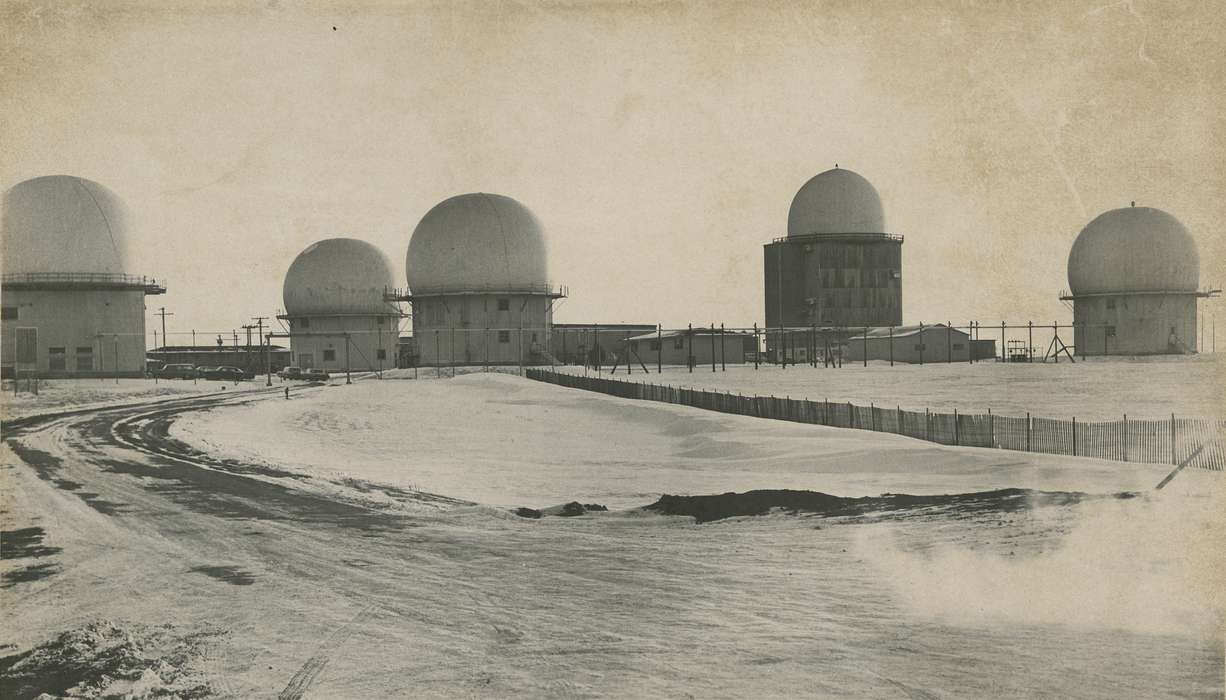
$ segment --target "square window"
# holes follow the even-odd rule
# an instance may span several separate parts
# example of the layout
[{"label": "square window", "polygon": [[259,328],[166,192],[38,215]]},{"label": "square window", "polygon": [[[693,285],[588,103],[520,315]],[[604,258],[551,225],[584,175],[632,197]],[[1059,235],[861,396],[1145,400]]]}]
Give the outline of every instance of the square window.
[{"label": "square window", "polygon": [[510,343],[510,330],[498,330],[498,343]]},{"label": "square window", "polygon": [[386,350],[381,348],[377,350],[377,358],[375,359],[382,360],[386,360]]},{"label": "square window", "polygon": [[324,349],[323,352],[323,361],[327,362],[331,361],[335,361],[335,349]]},{"label": "square window", "polygon": [[77,348],[76,361],[76,369],[79,371],[92,371],[94,368],[92,348]]},{"label": "square window", "polygon": [[61,371],[66,370],[66,349],[63,347],[53,347],[48,348],[49,358],[49,370],[54,371]]},{"label": "square window", "polygon": [[5,320],[17,320],[19,317],[18,307],[14,306],[5,306],[0,308],[0,319]]},{"label": "square window", "polygon": [[497,307],[497,311],[509,311],[509,299],[505,298],[499,298],[497,301],[498,306]]}]

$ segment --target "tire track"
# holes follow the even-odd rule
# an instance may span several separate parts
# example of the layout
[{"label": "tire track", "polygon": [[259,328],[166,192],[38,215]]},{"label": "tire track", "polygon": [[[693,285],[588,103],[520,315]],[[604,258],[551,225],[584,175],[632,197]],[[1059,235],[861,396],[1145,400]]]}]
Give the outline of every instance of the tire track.
[{"label": "tire track", "polygon": [[317,648],[316,652],[308,659],[278,696],[278,700],[300,700],[326,667],[331,657],[353,634],[356,628],[372,617],[378,608],[378,604],[370,604],[347,623],[337,630]]}]

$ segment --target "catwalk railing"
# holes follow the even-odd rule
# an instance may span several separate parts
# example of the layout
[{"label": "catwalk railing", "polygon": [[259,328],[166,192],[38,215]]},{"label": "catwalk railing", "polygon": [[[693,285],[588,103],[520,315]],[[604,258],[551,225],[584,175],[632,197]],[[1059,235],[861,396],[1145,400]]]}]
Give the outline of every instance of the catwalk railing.
[{"label": "catwalk railing", "polygon": [[983,447],[1153,464],[1176,464],[1194,455],[1188,466],[1217,471],[1226,470],[1226,421],[1190,418],[1141,420],[1125,417],[1121,420],[1093,422],[1035,417],[1015,417],[987,414],[922,412],[838,402],[758,396],[573,375],[542,369],[527,369],[526,376],[534,380],[626,398],[677,404],[732,414],[898,434],[946,445]]}]

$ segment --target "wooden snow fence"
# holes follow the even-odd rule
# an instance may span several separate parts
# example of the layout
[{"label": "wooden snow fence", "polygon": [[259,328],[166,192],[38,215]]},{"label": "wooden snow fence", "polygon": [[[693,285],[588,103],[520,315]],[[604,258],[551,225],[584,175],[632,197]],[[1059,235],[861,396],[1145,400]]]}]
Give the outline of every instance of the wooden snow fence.
[{"label": "wooden snow fence", "polygon": [[769,396],[746,396],[724,392],[626,381],[561,373],[545,369],[527,369],[528,379],[630,399],[657,401],[734,414],[844,428],[893,433],[945,445],[984,447],[1130,462],[1176,465],[1202,447],[1189,467],[1226,472],[1226,421],[1194,418],[1136,419],[1125,416],[1120,420],[1092,422],[1039,417],[909,411],[899,407],[861,406],[846,402],[816,401]]}]

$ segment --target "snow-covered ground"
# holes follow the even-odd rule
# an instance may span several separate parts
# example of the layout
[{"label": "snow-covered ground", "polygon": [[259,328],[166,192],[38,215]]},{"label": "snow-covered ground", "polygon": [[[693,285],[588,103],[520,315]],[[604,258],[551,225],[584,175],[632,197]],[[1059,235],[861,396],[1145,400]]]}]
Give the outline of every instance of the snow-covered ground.
[{"label": "snow-covered ground", "polygon": [[104,407],[134,401],[237,389],[241,390],[256,387],[256,382],[243,382],[236,385],[231,382],[122,378],[117,379],[38,379],[38,394],[29,391],[26,379],[21,381],[19,392],[14,393],[12,381],[4,381],[5,392],[0,393],[0,418],[11,419],[56,411]]},{"label": "snow-covered ground", "polygon": [[[1185,471],[1160,495],[968,513],[929,509],[832,518],[778,514],[705,523],[623,509],[652,502],[658,494],[793,487],[845,495],[964,492],[1011,486],[1099,493],[1152,488],[1166,468],[932,445],[892,435],[792,424],[609,397],[501,375],[475,374],[431,381],[366,380],[185,415],[172,425],[170,435],[236,467],[276,466],[258,480],[134,453],[96,421],[59,422],[3,448],[3,530],[30,532],[25,550],[3,562],[6,585],[0,592],[9,659],[38,647],[21,668],[77,654],[112,672],[89,686],[115,693],[243,697],[781,697],[1219,697],[1223,691],[1223,479],[1216,473]],[[365,507],[302,493],[303,480],[344,483],[344,476],[438,492],[485,504],[403,512],[374,497]],[[569,518],[522,519],[488,504],[545,506],[574,499],[604,503],[616,511]]]},{"label": "snow-covered ground", "polygon": [[894,493],[960,493],[1010,487],[1102,493],[1152,488],[1170,468],[987,449],[951,448],[890,434],[830,428],[722,414],[673,405],[616,398],[495,373],[477,373],[451,379],[407,381],[373,380],[294,395],[292,399],[225,408],[185,416],[172,426],[171,435],[207,453],[233,459],[268,463],[305,474],[375,481],[500,506],[540,506],[575,500],[623,508],[647,504],[663,493],[700,494],[766,488],[811,489],[850,497]]},{"label": "snow-covered ground", "polygon": [[[799,365],[782,368],[772,365],[727,365],[726,371],[699,364],[691,374],[686,368],[665,366],[660,374],[648,357],[646,376],[637,364],[628,375],[624,365],[613,378],[758,395],[850,402],[860,405],[900,406],[904,409],[970,413],[986,413],[989,408],[996,414],[1068,419],[1111,420],[1126,414],[1131,418],[1162,418],[1174,413],[1182,417],[1226,418],[1222,387],[1226,386],[1226,353],[1186,357],[1090,358],[1072,363],[1009,363],[989,362],[889,366],[888,362],[846,363],[839,370]],[[583,367],[558,367],[559,371],[584,374]],[[612,377],[606,366],[600,376]]]}]

